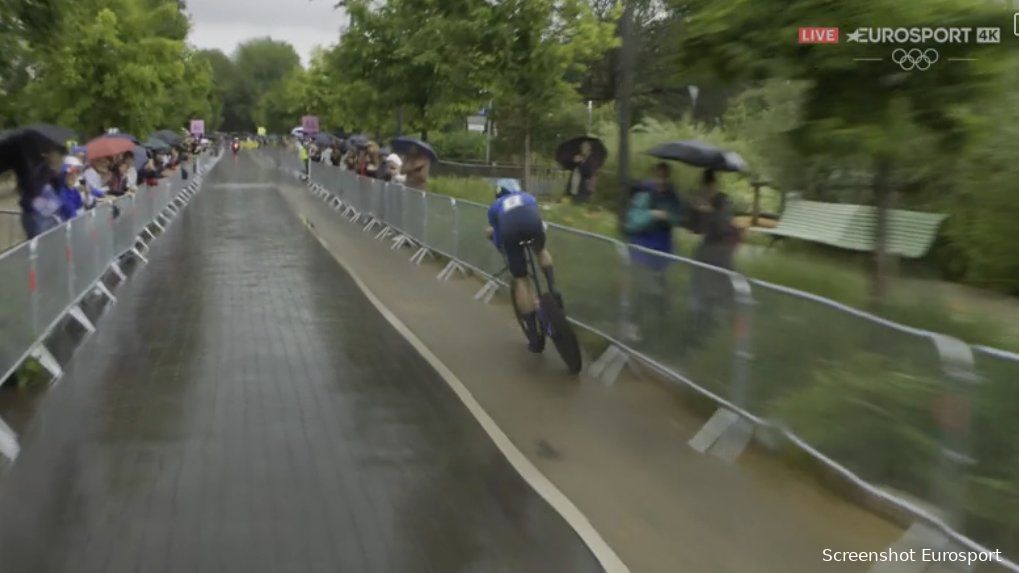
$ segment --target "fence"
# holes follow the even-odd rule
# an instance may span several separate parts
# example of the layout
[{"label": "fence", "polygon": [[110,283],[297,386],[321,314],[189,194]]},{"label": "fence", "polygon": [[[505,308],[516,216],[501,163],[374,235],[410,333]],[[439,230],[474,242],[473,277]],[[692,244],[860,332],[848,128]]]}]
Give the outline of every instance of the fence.
[{"label": "fence", "polygon": [[121,197],[110,203],[104,203],[30,240],[21,242],[0,256],[0,322],[0,381],[7,379],[28,356],[36,356],[51,370],[58,369],[41,343],[66,314],[70,314],[90,330],[92,326],[78,306],[82,299],[96,288],[112,298],[102,279],[109,268],[119,274],[118,257],[131,251],[141,258],[145,243],[140,236],[154,237],[154,228],[162,228],[185,201],[202,176],[215,162],[203,160],[190,184],[177,175],[153,187],[143,187],[134,195]]},{"label": "fence", "polygon": [[[944,335],[907,327],[817,296],[757,280],[680,257],[654,252],[606,237],[549,224],[548,245],[556,260],[557,279],[572,321],[612,342],[612,348],[589,369],[599,375],[618,371],[626,357],[635,357],[714,400],[721,408],[690,445],[733,459],[756,430],[763,435],[780,435],[877,500],[915,518],[966,549],[987,551],[974,537],[1010,552],[1019,551],[1013,532],[1019,527],[1018,511],[1007,511],[1007,490],[1019,483],[1019,467],[1005,461],[1019,459],[1019,355],[983,347],[973,347]],[[380,228],[379,238],[393,232],[401,242],[410,241],[452,260],[441,276],[449,276],[456,267],[470,269],[492,282],[505,263],[484,237],[487,206],[364,178],[336,168],[312,165],[309,184],[336,209],[365,224],[365,229]],[[292,172],[300,169],[289,153],[279,152],[275,163]],[[1003,560],[1004,567],[1019,572],[1017,564]]]}]

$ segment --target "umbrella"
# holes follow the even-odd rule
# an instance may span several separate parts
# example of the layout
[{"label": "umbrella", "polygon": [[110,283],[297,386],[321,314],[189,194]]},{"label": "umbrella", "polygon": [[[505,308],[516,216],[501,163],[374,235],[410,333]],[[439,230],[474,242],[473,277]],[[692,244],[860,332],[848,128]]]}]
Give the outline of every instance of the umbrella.
[{"label": "umbrella", "polygon": [[86,152],[89,160],[93,160],[105,157],[120,155],[132,151],[135,147],[135,143],[128,139],[108,136],[103,136],[92,140],[86,144]]},{"label": "umbrella", "polygon": [[562,143],[558,146],[555,156],[558,164],[565,169],[571,170],[577,167],[576,156],[580,154],[581,147],[587,141],[590,145],[590,154],[589,159],[593,166],[594,170],[600,169],[607,158],[608,152],[604,144],[600,139],[588,136],[581,136],[573,138]]},{"label": "umbrella", "polygon": [[747,164],[739,154],[723,150],[712,145],[694,140],[672,142],[661,144],[646,152],[652,156],[664,159],[680,161],[693,166],[720,171],[743,171],[747,170]]},{"label": "umbrella", "polygon": [[332,135],[327,133],[318,133],[314,138],[315,143],[321,146],[328,146],[332,145],[336,138]]},{"label": "umbrella", "polygon": [[433,163],[438,161],[438,156],[429,144],[412,137],[401,136],[396,138],[392,141],[392,147],[395,152],[402,155],[406,155],[414,148],[416,148],[425,154]]},{"label": "umbrella", "polygon": [[36,123],[20,128],[18,131],[28,132],[36,135],[46,140],[60,148],[65,148],[67,141],[75,139],[77,135],[72,130],[55,125],[40,123]]},{"label": "umbrella", "polygon": [[134,165],[136,170],[140,171],[148,161],[148,155],[145,147],[140,145],[136,145],[132,150],[134,157]]},{"label": "umbrella", "polygon": [[136,144],[140,144],[140,141],[134,136],[130,134],[124,133],[119,133],[115,134],[110,134],[105,137],[119,138],[122,139],[127,139],[131,141]]},{"label": "umbrella", "polygon": [[155,151],[158,151],[170,149],[170,145],[164,141],[160,139],[156,138],[151,138],[143,144],[144,146]]},{"label": "umbrella", "polygon": [[161,130],[152,134],[151,138],[159,139],[172,146],[178,145],[183,139],[182,137],[171,130]]},{"label": "umbrella", "polygon": [[9,169],[26,158],[37,157],[47,151],[55,149],[61,151],[65,151],[67,142],[75,137],[74,132],[62,127],[46,124],[33,124],[16,129],[5,131],[0,138],[0,169],[4,170]]}]

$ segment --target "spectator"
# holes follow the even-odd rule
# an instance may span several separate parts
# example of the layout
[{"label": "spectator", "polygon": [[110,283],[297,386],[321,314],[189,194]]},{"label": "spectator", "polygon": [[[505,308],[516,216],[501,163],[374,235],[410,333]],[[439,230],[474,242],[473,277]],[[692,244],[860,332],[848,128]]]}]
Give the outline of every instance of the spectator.
[{"label": "spectator", "polygon": [[406,176],[400,172],[403,164],[402,159],[396,153],[391,153],[386,159],[384,167],[380,172],[381,174],[381,178],[388,182],[403,183],[406,181]]},{"label": "spectator", "polygon": [[90,207],[94,201],[88,193],[83,193],[84,182],[81,176],[84,167],[82,163],[77,157],[71,155],[65,158],[56,190],[61,203],[58,215],[62,221],[66,221],[74,218],[88,206]]},{"label": "spectator", "polygon": [[[651,180],[637,185],[633,191],[624,218],[624,230],[630,243],[648,250],[670,254],[674,253],[673,228],[681,222],[683,206],[672,183],[670,168],[666,163],[660,163],[654,167],[654,175]],[[631,301],[632,305],[631,321],[625,335],[632,340],[638,340],[645,335],[650,335],[656,342],[665,340],[665,327],[670,315],[671,302],[666,273],[671,260],[641,249],[631,248],[630,254],[633,265]]]},{"label": "spectator", "polygon": [[415,189],[426,190],[427,186],[431,162],[428,156],[415,146],[411,146],[404,161],[403,172],[406,176],[406,185]]},{"label": "spectator", "polygon": [[92,196],[98,198],[103,198],[110,191],[109,160],[104,158],[92,162],[85,170],[83,174],[87,189]]},{"label": "spectator", "polygon": [[58,213],[61,206],[61,201],[55,190],[54,182],[58,177],[58,169],[54,169],[54,164],[60,165],[60,155],[56,152],[50,152],[43,155],[42,160],[33,165],[27,166],[27,177],[19,181],[21,220],[23,228],[28,239],[34,238],[59,224]]},{"label": "spectator", "polygon": [[706,169],[703,174],[701,193],[694,203],[694,207],[696,214],[696,227],[703,238],[695,253],[695,259],[711,265],[732,270],[734,252],[740,241],[740,231],[732,224],[732,205],[728,196],[719,191],[715,171]]},{"label": "spectator", "polygon": [[[573,158],[576,166],[570,175],[570,189],[573,203],[587,203],[590,199],[594,191],[594,185],[596,172],[597,168],[592,154],[592,150],[590,141],[582,141],[580,148],[580,152]],[[577,184],[573,184],[576,178]]]},{"label": "spectator", "polygon": [[[733,267],[733,256],[740,239],[740,233],[732,222],[732,205],[727,195],[719,191],[715,172],[707,169],[702,176],[702,189],[694,201],[694,227],[703,237],[694,254],[695,260],[730,271]],[[727,273],[697,266],[693,271],[689,301],[690,316],[693,322],[691,330],[695,335],[690,340],[691,346],[702,344],[716,326],[716,312],[719,307],[730,302],[732,295],[732,282]]]},{"label": "spectator", "polygon": [[380,150],[378,144],[372,140],[365,149],[365,162],[363,175],[367,177],[375,178],[381,165],[380,156]]}]

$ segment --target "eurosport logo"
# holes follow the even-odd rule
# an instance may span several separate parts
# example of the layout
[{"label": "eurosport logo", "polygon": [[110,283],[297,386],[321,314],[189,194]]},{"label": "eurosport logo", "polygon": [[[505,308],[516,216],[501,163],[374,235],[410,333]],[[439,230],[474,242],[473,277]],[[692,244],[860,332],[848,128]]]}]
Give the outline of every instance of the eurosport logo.
[{"label": "eurosport logo", "polygon": [[859,28],[846,35],[846,41],[850,43],[879,44],[895,43],[924,44],[928,43],[945,44],[963,44],[970,43],[975,37],[974,29],[963,27],[913,27],[911,28]]}]

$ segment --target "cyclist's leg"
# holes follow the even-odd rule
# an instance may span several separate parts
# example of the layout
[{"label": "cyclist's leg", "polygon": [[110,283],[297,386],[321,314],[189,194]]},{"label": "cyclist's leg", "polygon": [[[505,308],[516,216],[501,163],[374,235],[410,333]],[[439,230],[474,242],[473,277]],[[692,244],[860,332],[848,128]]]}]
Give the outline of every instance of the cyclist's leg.
[{"label": "cyclist's leg", "polygon": [[505,237],[502,249],[506,257],[509,270],[513,278],[513,293],[517,307],[523,315],[533,314],[536,309],[535,301],[536,294],[528,277],[528,266],[524,250],[525,247],[520,244],[518,237],[513,233]]},{"label": "cyclist's leg", "polygon": [[555,282],[553,260],[550,252],[546,246],[546,238],[543,227],[538,233],[534,240],[534,250],[537,254],[538,262],[546,278],[549,290],[558,294]]}]

